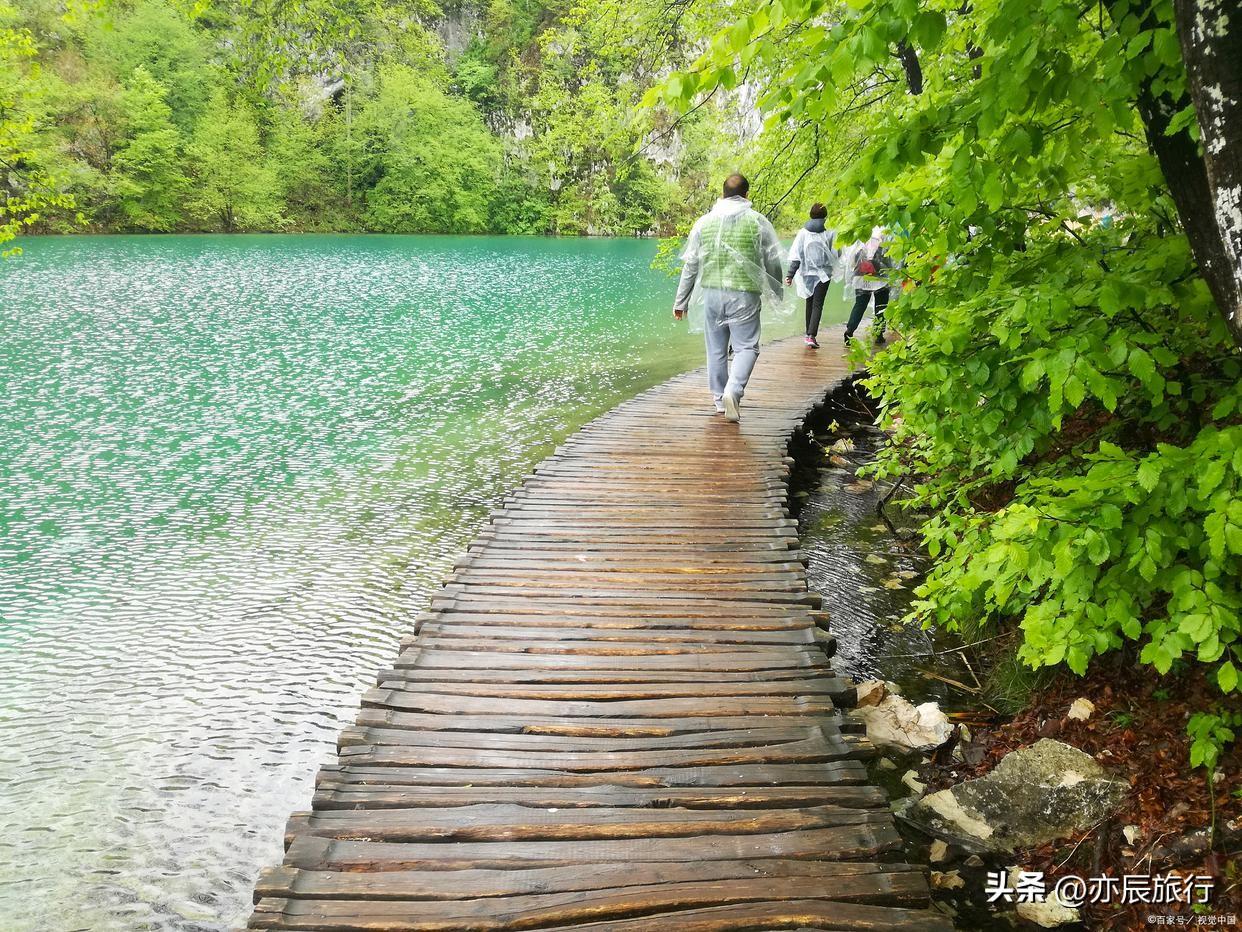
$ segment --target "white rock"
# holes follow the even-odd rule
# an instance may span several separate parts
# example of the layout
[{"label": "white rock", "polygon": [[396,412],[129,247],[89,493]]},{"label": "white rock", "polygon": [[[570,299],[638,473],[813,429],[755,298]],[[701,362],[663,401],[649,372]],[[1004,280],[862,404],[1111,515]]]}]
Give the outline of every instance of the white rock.
[{"label": "white rock", "polygon": [[960,889],[965,887],[965,882],[957,870],[947,872],[931,871],[930,876],[931,886],[935,889]]},{"label": "white rock", "polygon": [[949,855],[949,847],[947,843],[938,839],[932,842],[929,851],[929,861],[932,863],[941,863],[947,860]]},{"label": "white rock", "polygon": [[1077,698],[1070,706],[1067,715],[1068,720],[1083,721],[1088,720],[1095,711],[1095,706],[1091,701],[1085,698]]},{"label": "white rock", "polygon": [[931,750],[945,743],[952,734],[953,726],[935,702],[927,702],[916,707],[900,696],[890,692],[877,704],[859,707],[855,712],[864,722],[868,739],[876,746],[912,750]]},{"label": "white rock", "polygon": [[919,780],[917,772],[913,770],[908,770],[902,777],[902,783],[912,790],[915,793],[921,795],[927,788],[925,783]]},{"label": "white rock", "polygon": [[885,696],[887,691],[884,682],[879,680],[865,680],[855,685],[856,695],[856,706],[861,707],[877,705]]},{"label": "white rock", "polygon": [[[1044,928],[1053,928],[1080,921],[1079,909],[1068,906],[1061,901],[1054,891],[1049,891],[1047,898],[1037,902],[1019,902],[1016,907],[1018,916]],[[1022,868],[1013,865],[1009,869],[1009,883],[1011,887],[1016,886]]]},{"label": "white rock", "polygon": [[1142,837],[1143,833],[1139,826],[1135,825],[1128,825],[1123,827],[1122,832],[1128,844],[1133,845]]},{"label": "white rock", "polygon": [[986,775],[925,796],[903,816],[926,834],[938,837],[976,853],[1016,851],[1075,834],[1099,822],[1116,811],[1132,790],[1128,782],[1114,777],[1083,751],[1051,739],[1042,739],[1030,747],[1010,752]]},{"label": "white rock", "polygon": [[1051,893],[1047,900],[1040,902],[1025,902],[1017,904],[1016,911],[1019,916],[1044,928],[1052,928],[1080,922],[1080,911],[1076,908],[1065,905],[1060,901],[1055,893]]}]

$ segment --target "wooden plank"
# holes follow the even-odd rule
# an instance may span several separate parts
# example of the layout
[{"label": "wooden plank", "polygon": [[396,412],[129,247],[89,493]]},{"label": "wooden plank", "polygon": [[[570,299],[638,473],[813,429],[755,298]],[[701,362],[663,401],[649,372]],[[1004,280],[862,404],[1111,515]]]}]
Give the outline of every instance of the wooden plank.
[{"label": "wooden plank", "polygon": [[255,897],[298,897],[308,899],[436,900],[518,896],[525,894],[607,891],[646,886],[655,883],[677,884],[737,880],[796,878],[823,882],[842,877],[874,881],[891,878],[893,895],[900,897],[902,889],[908,890],[911,902],[926,902],[927,894],[923,868],[906,864],[888,864],[768,859],[674,863],[593,864],[590,870],[557,867],[520,870],[454,870],[449,884],[442,871],[393,871],[378,873],[316,871],[281,866],[265,870],[256,884]]},{"label": "wooden plank", "polygon": [[346,763],[342,756],[342,763],[323,767],[318,778],[325,783],[360,783],[380,785],[491,786],[573,787],[605,784],[640,788],[769,786],[861,784],[867,782],[866,768],[856,759],[807,764],[754,764],[663,768],[657,767],[606,772],[576,772],[556,769],[484,767],[465,769],[456,767],[404,766]]},{"label": "wooden plank", "polygon": [[639,807],[667,807],[715,809],[742,809],[834,805],[855,808],[884,808],[888,806],[888,797],[877,787],[852,785],[715,787],[686,788],[676,787],[657,789],[625,787],[607,783],[573,787],[490,786],[474,787],[405,786],[397,785],[333,783],[321,782],[314,795],[314,810],[449,807],[497,803],[556,808]]},{"label": "wooden plank", "polygon": [[488,682],[447,682],[424,679],[419,669],[393,669],[381,676],[381,688],[415,689],[420,692],[450,695],[538,700],[608,701],[698,697],[799,696],[838,696],[848,687],[844,680],[823,677],[795,680],[766,679],[752,682],[648,682],[621,684],[595,684],[580,682],[565,684],[502,683]]},{"label": "wooden plank", "polygon": [[304,834],[296,835],[286,852],[286,865],[313,870],[370,871],[496,869],[602,863],[628,863],[638,861],[682,863],[696,861],[783,858],[852,861],[900,849],[900,837],[891,823],[837,826],[781,833],[589,840],[550,840],[498,842],[430,842],[408,843],[344,840]]},{"label": "wooden plank", "polygon": [[[725,673],[737,665],[736,669],[819,668],[824,666],[822,654],[811,644],[780,645],[721,643],[706,641],[667,642],[656,639],[620,641],[521,637],[485,639],[487,646],[481,647],[468,641],[421,636],[401,652],[397,666],[409,666],[414,658],[425,658],[428,665],[437,657],[441,666],[446,662],[469,660],[471,666],[477,666],[478,654],[483,651],[501,663],[512,659],[511,654],[524,654],[536,665],[562,665],[566,662],[593,661],[615,668],[619,662],[637,663],[643,669],[698,669],[707,663]],[[699,666],[683,667],[676,664],[690,664]]]},{"label": "wooden plank", "polygon": [[685,717],[789,715],[815,716],[835,712],[835,707],[828,697],[739,697],[703,699],[693,698],[598,702],[526,700],[452,696],[408,690],[377,688],[364,693],[361,701],[367,706],[417,712],[457,713],[468,715],[524,714],[578,718]]},{"label": "wooden plank", "polygon": [[341,746],[357,746],[365,744],[392,744],[554,752],[682,750],[705,747],[754,747],[816,739],[824,733],[824,725],[817,722],[787,728],[721,730],[663,736],[627,736],[617,737],[552,735],[527,733],[499,734],[492,732],[425,732],[418,730],[381,727],[357,727],[346,729],[352,738]]},{"label": "wooden plank", "polygon": [[809,617],[815,613],[812,609],[797,606],[774,605],[758,602],[743,604],[736,601],[700,599],[693,602],[673,604],[665,600],[651,598],[639,599],[619,605],[586,605],[565,596],[544,598],[537,600],[510,600],[474,595],[470,600],[459,605],[447,596],[435,599],[444,608],[432,609],[433,613],[465,613],[483,615],[510,614],[518,611],[529,616],[543,615],[557,617],[577,615],[599,618],[702,619],[712,622],[733,619],[783,620]]},{"label": "wooden plank", "polygon": [[569,719],[558,716],[429,714],[405,712],[388,709],[363,707],[356,719],[358,726],[385,727],[434,732],[455,731],[595,737],[658,737],[676,735],[695,735],[719,731],[745,730],[754,733],[812,726],[821,728],[832,727],[842,732],[858,732],[860,728],[855,720],[836,715],[822,715],[810,720],[803,716],[740,716],[586,719]]},{"label": "wooden plank", "polygon": [[842,826],[878,826],[892,823],[890,812],[833,806],[783,809],[696,810],[599,807],[588,809],[544,809],[519,805],[484,804],[443,809],[427,808],[383,810],[335,810],[293,814],[286,827],[286,844],[303,835],[381,842],[504,842],[682,838],[699,836],[766,834],[803,831]]},{"label": "wooden plank", "polygon": [[637,626],[630,624],[615,625],[607,623],[580,628],[558,627],[554,624],[503,625],[427,622],[416,628],[416,634],[401,640],[403,650],[427,647],[437,649],[481,650],[499,642],[510,641],[525,643],[532,641],[619,643],[670,646],[686,649],[675,652],[694,652],[693,644],[710,645],[715,652],[749,652],[759,648],[787,646],[797,648],[819,647],[826,635],[823,624],[809,620],[800,625],[782,628],[706,627],[674,629],[659,623]]},{"label": "wooden plank", "polygon": [[452,609],[421,615],[415,626],[420,629],[425,622],[448,626],[460,624],[491,629],[520,629],[526,627],[554,627],[629,630],[652,629],[658,631],[671,629],[692,636],[697,632],[768,631],[800,630],[814,625],[815,614],[811,612],[797,612],[757,614],[753,612],[687,615],[654,614],[650,615],[636,611],[625,612],[556,609],[550,606],[543,612],[511,609],[507,612],[486,612],[462,609]]},{"label": "wooden plank", "polygon": [[657,751],[543,752],[528,750],[483,749],[409,745],[376,745],[341,748],[340,757],[343,762],[371,766],[462,767],[521,769],[547,769],[580,772],[624,771],[658,768],[706,767],[738,764],[807,763],[864,758],[870,756],[870,746],[853,740],[848,736],[828,736],[821,734],[815,738],[781,744],[730,748],[689,748]]},{"label": "wooden plank", "polygon": [[387,899],[331,900],[292,900],[280,910],[280,925],[271,926],[258,925],[254,928],[377,929],[411,929],[462,932],[469,930],[519,930],[616,920],[739,904],[762,903],[789,897],[839,903],[899,904],[918,901],[926,886],[922,878],[911,873],[900,874],[854,875],[832,875],[821,877],[751,877],[728,880],[644,885],[617,890],[507,897],[502,905],[490,899],[392,901]]},{"label": "wooden plank", "polygon": [[[670,670],[660,671],[628,670],[516,669],[484,670],[420,667],[380,672],[380,679],[403,679],[420,684],[439,682],[477,683],[558,684],[690,683],[699,684],[703,683],[703,674],[695,671]],[[713,674],[713,679],[721,683],[752,683],[768,681],[801,680],[808,676],[807,671],[799,667],[781,670],[753,671],[730,671]]]},{"label": "wooden plank", "polygon": [[482,651],[492,655],[505,652],[528,654],[641,658],[643,664],[687,655],[707,655],[725,665],[736,659],[747,661],[766,660],[809,659],[805,666],[815,666],[822,658],[809,644],[786,645],[721,643],[708,640],[670,642],[657,639],[567,639],[555,634],[551,637],[540,639],[527,635],[508,638],[489,638],[474,642],[451,638],[439,638],[430,634],[421,634],[412,649],[416,653]]}]

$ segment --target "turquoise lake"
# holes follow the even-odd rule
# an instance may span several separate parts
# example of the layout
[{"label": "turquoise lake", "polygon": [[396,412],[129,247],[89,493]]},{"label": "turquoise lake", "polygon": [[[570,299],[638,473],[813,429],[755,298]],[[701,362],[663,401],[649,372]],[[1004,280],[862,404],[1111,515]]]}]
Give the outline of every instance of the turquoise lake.
[{"label": "turquoise lake", "polygon": [[[637,240],[343,236],[33,237],[21,257],[0,262],[0,546],[0,871],[4,930],[228,929],[244,923],[258,866],[277,861],[287,814],[308,807],[313,776],[403,632],[498,501],[567,434],[626,397],[701,362],[701,338],[671,321],[672,278],[650,268],[656,244]],[[797,332],[800,320],[766,323],[765,338]]]}]

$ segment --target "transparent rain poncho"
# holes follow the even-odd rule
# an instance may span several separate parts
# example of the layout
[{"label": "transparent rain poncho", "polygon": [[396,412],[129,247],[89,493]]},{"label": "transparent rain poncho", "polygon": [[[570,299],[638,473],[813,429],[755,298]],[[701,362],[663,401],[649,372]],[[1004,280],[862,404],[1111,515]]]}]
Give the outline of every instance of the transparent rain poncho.
[{"label": "transparent rain poncho", "polygon": [[840,262],[840,256],[835,244],[835,233],[830,230],[812,230],[804,228],[797,233],[789,255],[790,264],[797,260],[800,264],[797,271],[792,275],[797,296],[804,299],[810,298],[819,284],[832,280]]},{"label": "transparent rain poncho", "polygon": [[696,223],[689,237],[682,257],[684,262],[681,292],[692,285],[688,306],[690,330],[702,333],[708,320],[716,327],[747,322],[759,316],[761,312],[784,316],[792,313],[792,303],[786,301],[782,282],[781,247],[772,224],[743,197],[720,199],[710,212]]},{"label": "transparent rain poncho", "polygon": [[[882,227],[874,227],[869,241],[856,241],[843,251],[838,273],[844,284],[844,296],[851,301],[858,292],[873,292],[891,286],[894,273],[894,263],[887,254],[886,245],[889,238]],[[870,261],[871,272],[860,270],[862,260]]]}]

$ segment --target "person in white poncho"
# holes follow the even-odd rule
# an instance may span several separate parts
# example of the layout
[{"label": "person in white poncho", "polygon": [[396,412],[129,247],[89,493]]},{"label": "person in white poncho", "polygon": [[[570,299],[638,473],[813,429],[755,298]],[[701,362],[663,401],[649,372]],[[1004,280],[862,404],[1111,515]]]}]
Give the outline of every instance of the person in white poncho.
[{"label": "person in white poncho", "polygon": [[875,343],[883,345],[886,341],[885,332],[885,313],[890,297],[891,286],[896,266],[884,248],[888,237],[884,229],[878,226],[873,228],[871,237],[865,242],[855,242],[844,253],[842,264],[844,268],[846,297],[855,299],[844,336],[845,344],[850,343],[869,303],[874,302],[875,323],[872,329]]},{"label": "person in white poncho", "polygon": [[[715,407],[728,421],[739,421],[739,406],[759,352],[761,311],[766,303],[774,306],[783,298],[781,247],[771,222],[752,207],[746,196],[750,185],[743,175],[733,174],[724,182],[722,197],[709,212],[694,224],[683,254],[683,268],[673,308],[676,320],[690,316],[691,328],[705,333],[709,386]],[[731,366],[729,359],[730,346],[733,354]]]},{"label": "person in white poncho", "polygon": [[818,348],[817,335],[830,282],[840,261],[840,254],[836,246],[835,231],[825,229],[826,207],[821,203],[815,203],[810,210],[810,219],[796,235],[790,250],[786,284],[795,286],[798,296],[805,300],[805,344],[811,348]]}]

